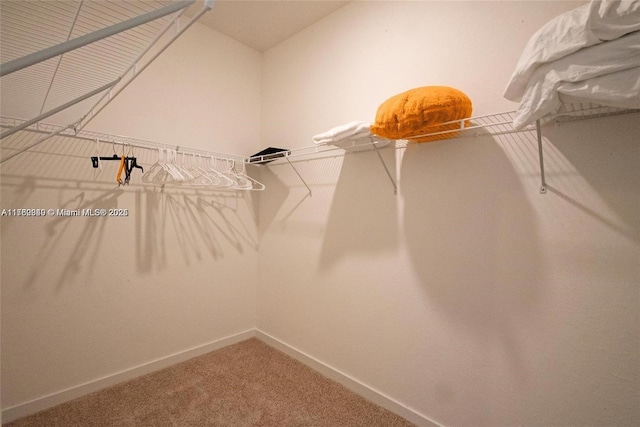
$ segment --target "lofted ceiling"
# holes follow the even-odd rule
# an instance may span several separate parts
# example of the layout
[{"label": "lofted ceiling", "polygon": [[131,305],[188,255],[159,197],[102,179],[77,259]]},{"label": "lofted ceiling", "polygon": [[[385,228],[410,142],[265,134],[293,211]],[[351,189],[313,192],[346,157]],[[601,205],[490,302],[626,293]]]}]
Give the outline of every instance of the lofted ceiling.
[{"label": "lofted ceiling", "polygon": [[[213,9],[201,17],[198,22],[234,39],[261,52],[267,50],[343,6],[350,1],[314,0],[291,1],[287,0],[214,0]],[[198,1],[195,5],[191,6],[186,14],[194,14],[202,7],[202,2]]]}]

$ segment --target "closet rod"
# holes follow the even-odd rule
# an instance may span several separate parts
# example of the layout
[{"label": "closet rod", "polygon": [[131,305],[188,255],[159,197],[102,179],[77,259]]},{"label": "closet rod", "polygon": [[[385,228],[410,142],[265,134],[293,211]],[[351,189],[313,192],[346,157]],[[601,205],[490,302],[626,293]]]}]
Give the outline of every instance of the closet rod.
[{"label": "closet rod", "polygon": [[164,7],[96,31],[25,56],[16,59],[0,65],[0,76],[3,76],[71,51],[100,40],[149,22],[183,9],[193,4],[196,0],[186,0],[184,1],[176,2]]}]

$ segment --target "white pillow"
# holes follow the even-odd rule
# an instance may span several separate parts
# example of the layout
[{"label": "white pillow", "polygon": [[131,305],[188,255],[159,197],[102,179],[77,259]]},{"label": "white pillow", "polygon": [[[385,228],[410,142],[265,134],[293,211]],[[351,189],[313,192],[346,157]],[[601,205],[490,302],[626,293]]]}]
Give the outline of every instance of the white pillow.
[{"label": "white pillow", "polygon": [[[636,31],[623,37],[586,48],[565,57],[539,67],[533,72],[514,118],[513,125],[515,129],[520,129],[549,113],[554,112],[560,105],[558,91],[571,95],[571,91],[581,87],[579,82],[590,81],[588,86],[591,91],[592,102],[604,105],[619,106],[620,92],[640,84],[640,31]],[[599,87],[597,78],[608,75],[606,83],[607,90],[603,87]],[[613,96],[615,104],[604,102],[607,96]],[[584,97],[588,95],[588,91],[583,88],[579,96]],[[617,81],[620,87],[614,90]],[[630,69],[628,73],[619,73]]]},{"label": "white pillow", "polygon": [[604,41],[613,40],[631,32],[640,30],[640,0],[605,0],[601,2],[593,0],[589,3],[555,17],[536,32],[531,38],[523,51],[504,93],[504,98],[517,102],[521,100],[531,76],[539,66],[566,56],[583,48],[598,44]]}]

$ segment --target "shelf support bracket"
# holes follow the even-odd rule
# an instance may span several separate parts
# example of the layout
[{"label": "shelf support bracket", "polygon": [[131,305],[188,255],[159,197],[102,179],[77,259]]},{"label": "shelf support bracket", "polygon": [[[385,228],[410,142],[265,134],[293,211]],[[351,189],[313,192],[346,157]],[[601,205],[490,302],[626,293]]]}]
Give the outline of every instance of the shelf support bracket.
[{"label": "shelf support bracket", "polygon": [[285,154],[285,158],[288,163],[302,182],[304,184],[308,191],[309,197],[313,196],[312,195],[312,192],[310,188],[302,177],[301,175],[289,159],[287,154],[286,156]]},{"label": "shelf support bracket", "polygon": [[536,129],[538,145],[538,149],[540,166],[541,181],[540,192],[542,194],[546,194],[547,190],[547,186],[545,178],[544,166],[544,162],[542,142],[542,138],[540,121],[539,118],[536,122]]},{"label": "shelf support bracket", "polygon": [[397,195],[398,193],[397,185],[392,176],[385,162],[380,153],[378,148],[374,142],[373,147],[380,161],[381,162],[388,177],[391,182],[394,189],[394,195]]}]

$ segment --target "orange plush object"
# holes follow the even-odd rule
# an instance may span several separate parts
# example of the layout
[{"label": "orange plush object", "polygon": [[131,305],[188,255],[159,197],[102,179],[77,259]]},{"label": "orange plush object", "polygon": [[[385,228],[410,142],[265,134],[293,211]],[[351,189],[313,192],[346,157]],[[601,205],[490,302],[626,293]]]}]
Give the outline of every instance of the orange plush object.
[{"label": "orange plush object", "polygon": [[413,138],[419,135],[461,128],[459,123],[440,125],[445,122],[467,118],[471,116],[472,110],[472,104],[468,96],[459,90],[445,86],[426,86],[409,90],[391,97],[379,106],[374,124],[370,127],[371,133],[390,139],[409,139],[419,142],[423,142],[456,137],[455,132],[425,137]]}]

